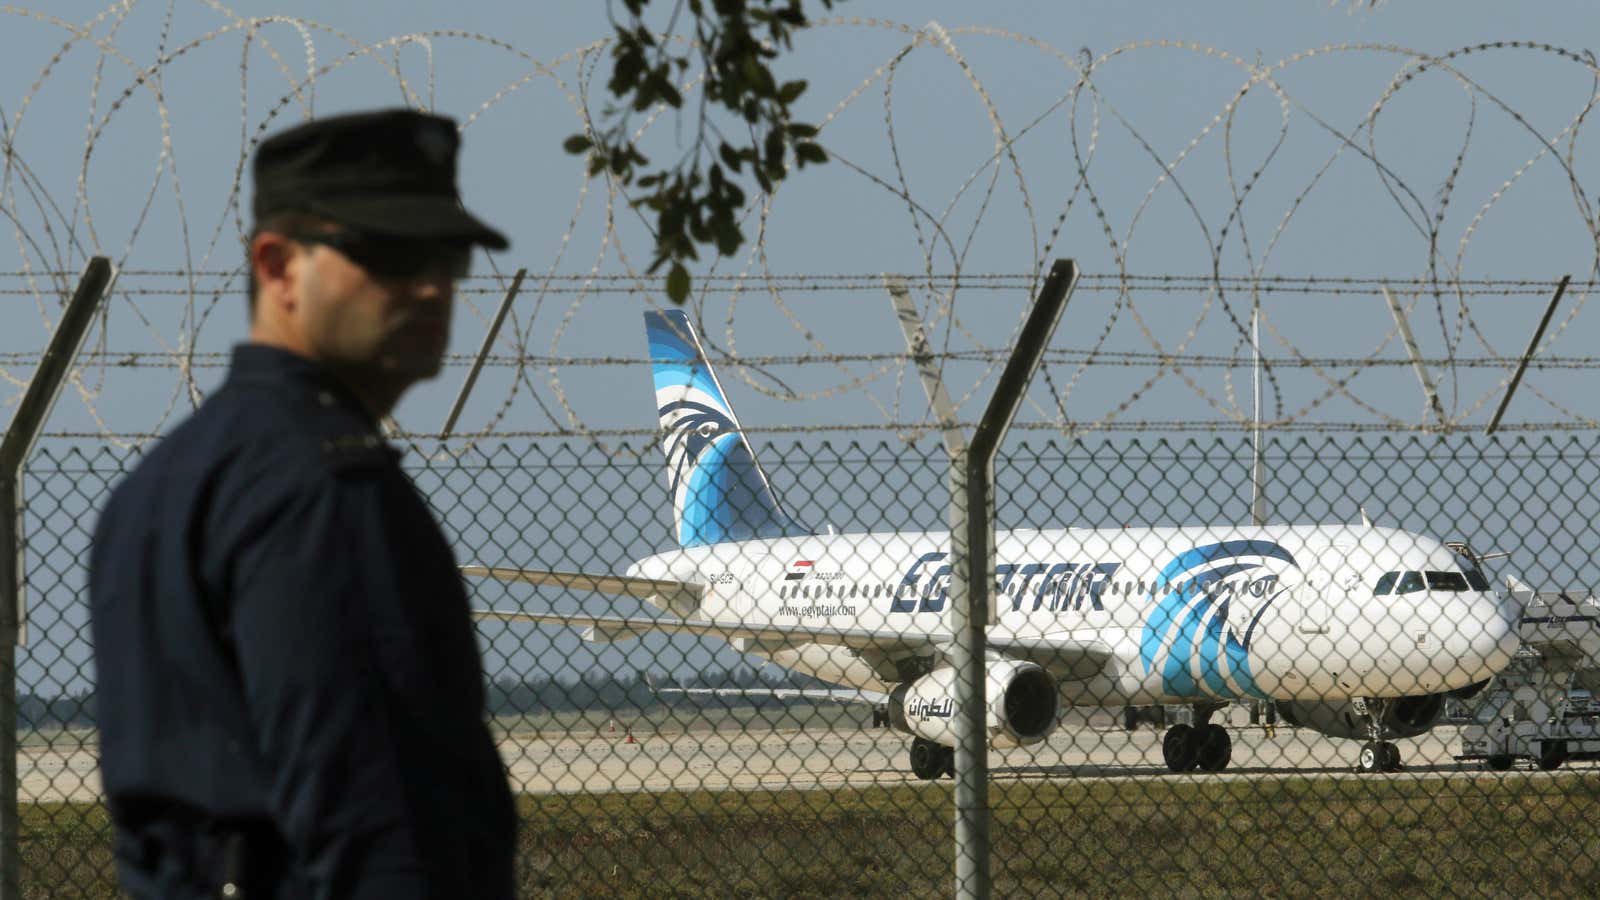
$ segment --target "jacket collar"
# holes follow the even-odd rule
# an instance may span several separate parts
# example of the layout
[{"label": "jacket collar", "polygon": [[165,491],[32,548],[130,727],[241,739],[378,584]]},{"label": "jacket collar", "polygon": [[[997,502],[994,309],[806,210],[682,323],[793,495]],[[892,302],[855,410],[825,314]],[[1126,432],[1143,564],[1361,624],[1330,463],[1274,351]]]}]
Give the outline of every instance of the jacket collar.
[{"label": "jacket collar", "polygon": [[259,384],[300,388],[315,395],[325,403],[332,402],[357,414],[376,429],[377,422],[353,393],[322,364],[284,349],[259,343],[242,343],[234,346],[227,384]]}]

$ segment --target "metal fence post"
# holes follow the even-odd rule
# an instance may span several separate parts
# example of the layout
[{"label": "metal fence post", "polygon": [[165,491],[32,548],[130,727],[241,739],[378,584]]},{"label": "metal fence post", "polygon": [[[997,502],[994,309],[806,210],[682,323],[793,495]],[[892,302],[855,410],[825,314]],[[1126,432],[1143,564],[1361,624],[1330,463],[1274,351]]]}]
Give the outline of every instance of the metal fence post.
[{"label": "metal fence post", "polygon": [[22,468],[50,412],[112,276],[112,266],[106,257],[93,257],[87,265],[12,420],[0,442],[0,899],[20,897],[20,856],[18,810],[16,652],[22,619],[22,542],[20,484]]},{"label": "metal fence post", "polygon": [[0,475],[0,898],[20,898],[20,857],[18,817],[17,762],[18,740],[17,723],[16,646],[19,615],[20,546],[18,521],[20,513],[14,476],[9,471]]},{"label": "metal fence post", "polygon": [[1524,354],[1520,357],[1518,365],[1497,408],[1484,434],[1489,435],[1494,434],[1534,354],[1537,350],[1543,335],[1556,308],[1570,284],[1571,275],[1567,274],[1560,279],[1554,294],[1543,315]]},{"label": "metal fence post", "polygon": [[451,434],[495,341],[512,304],[519,292],[528,270],[524,267],[518,269],[485,335],[478,353],[448,414],[441,431],[441,439],[448,438]]},{"label": "metal fence post", "polygon": [[886,278],[886,284],[936,417],[941,423],[950,457],[951,599],[953,639],[945,656],[956,673],[955,828],[956,897],[987,898],[991,892],[986,706],[986,632],[993,619],[993,461],[1060,317],[1079,274],[1072,260],[1056,260],[1025,323],[970,445],[960,436],[955,409],[944,389],[904,281]]}]

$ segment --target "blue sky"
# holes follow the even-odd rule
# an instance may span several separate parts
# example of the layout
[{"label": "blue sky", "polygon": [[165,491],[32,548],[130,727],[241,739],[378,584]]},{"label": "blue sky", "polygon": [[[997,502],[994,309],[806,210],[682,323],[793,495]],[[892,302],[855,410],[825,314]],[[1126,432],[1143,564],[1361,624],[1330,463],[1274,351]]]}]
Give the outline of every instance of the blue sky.
[{"label": "blue sky", "polygon": [[[1576,189],[1557,153],[1538,154],[1593,102],[1592,73],[1582,60],[1534,47],[1479,50],[1390,86],[1418,57],[1499,40],[1546,42],[1578,52],[1600,15],[1585,3],[1388,3],[1373,11],[1323,3],[843,3],[837,15],[882,21],[829,25],[803,37],[783,69],[812,82],[802,115],[821,124],[835,163],[797,174],[746,230],[765,239],[696,274],[743,276],[739,290],[700,295],[691,305],[718,351],[777,357],[896,353],[903,347],[882,292],[869,282],[834,290],[768,289],[759,275],[1038,273],[1053,256],[1075,256],[1089,275],[1156,274],[1395,279],[1590,277],[1597,258],[1583,172],[1594,170],[1583,131],[1573,147]],[[515,249],[479,269],[459,316],[454,352],[473,353],[509,272],[525,264],[534,275],[496,352],[591,359],[643,356],[637,309],[658,301],[644,224],[619,201],[608,229],[607,191],[557,145],[581,126],[578,89],[591,76],[590,104],[604,105],[605,59],[585,69],[575,51],[608,34],[604,3],[275,3],[135,2],[126,8],[66,0],[47,12],[91,29],[106,55],[47,21],[8,11],[0,47],[0,105],[16,160],[0,193],[23,239],[0,245],[0,271],[78,266],[91,245],[138,270],[235,270],[239,256],[237,175],[251,139],[308,115],[411,101],[466,121],[462,184],[469,205],[512,235]],[[1267,294],[1267,356],[1389,360],[1345,383],[1349,367],[1279,372],[1267,415],[1303,423],[1417,424],[1423,403],[1372,281],[1354,295]],[[1047,426],[1202,420],[1234,425],[1249,407],[1245,367],[1055,366],[1020,421]],[[1079,353],[1194,354],[1243,360],[1248,290],[1120,293],[1105,281],[1074,300],[1056,346]],[[724,373],[747,428],[921,421],[922,392],[893,361],[809,362]],[[645,381],[636,363],[491,369],[461,425],[465,430],[650,429],[648,404],[615,404],[616,390]],[[223,351],[244,329],[240,283],[144,277],[113,301],[104,346],[117,352]],[[222,372],[202,357],[191,387],[170,368],[90,378],[91,399],[63,402],[55,430],[98,430],[139,432],[169,427]],[[1541,308],[1540,288],[1512,298],[1408,298],[1425,356],[1478,358],[1519,353]],[[1025,280],[999,290],[917,291],[951,350],[1003,351],[1029,293]],[[3,353],[36,351],[46,336],[50,289],[6,275]],[[1506,368],[1437,372],[1453,421],[1482,426]],[[1553,372],[1535,373],[1513,420],[1544,422],[1595,416]],[[464,370],[413,391],[396,415],[407,431],[436,431]],[[1584,292],[1570,298],[1550,353],[1578,357],[1587,343]],[[659,159],[683,152],[693,136],[667,118],[650,125],[643,146]],[[975,416],[992,369],[955,362],[948,376]],[[638,276],[629,291],[536,279],[547,274]],[[179,47],[183,51],[143,84],[131,73]],[[246,49],[242,20],[269,15],[301,21],[260,25]],[[289,92],[308,68],[321,68],[314,94]],[[947,28],[950,42],[912,39],[933,20]],[[1092,88],[1076,85],[1078,62],[1094,60]],[[9,356],[0,371],[25,378],[24,357]],[[1272,80],[1250,83],[1252,64],[1269,68]],[[997,153],[996,121],[1011,143]]]}]

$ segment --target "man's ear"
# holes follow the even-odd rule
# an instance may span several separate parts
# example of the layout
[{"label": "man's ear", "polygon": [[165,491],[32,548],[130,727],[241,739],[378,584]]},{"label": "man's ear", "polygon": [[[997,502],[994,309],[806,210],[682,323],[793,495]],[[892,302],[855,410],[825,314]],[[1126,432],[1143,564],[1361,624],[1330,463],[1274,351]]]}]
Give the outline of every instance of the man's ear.
[{"label": "man's ear", "polygon": [[295,252],[295,246],[289,238],[275,232],[267,231],[259,234],[252,240],[250,258],[258,288],[257,301],[258,314],[264,305],[292,309],[296,301],[291,279],[290,264]]}]

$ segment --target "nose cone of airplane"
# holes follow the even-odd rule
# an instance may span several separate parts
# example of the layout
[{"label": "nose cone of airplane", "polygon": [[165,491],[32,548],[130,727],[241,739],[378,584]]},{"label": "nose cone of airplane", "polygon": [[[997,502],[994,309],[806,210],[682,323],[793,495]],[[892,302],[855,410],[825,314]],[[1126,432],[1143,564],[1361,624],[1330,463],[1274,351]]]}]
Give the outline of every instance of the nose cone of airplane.
[{"label": "nose cone of airplane", "polygon": [[1508,593],[1482,593],[1480,603],[1474,604],[1473,609],[1481,611],[1478,617],[1481,621],[1466,623],[1465,627],[1470,637],[1470,647],[1478,673],[1476,680],[1492,676],[1504,670],[1521,645],[1520,624],[1522,605]]}]

